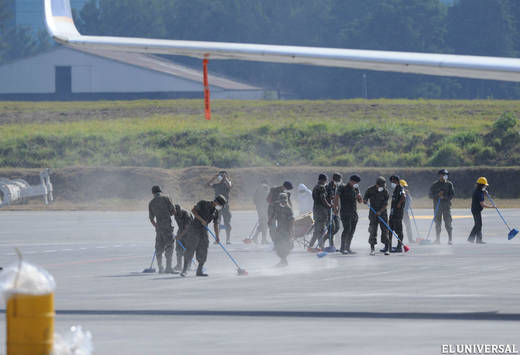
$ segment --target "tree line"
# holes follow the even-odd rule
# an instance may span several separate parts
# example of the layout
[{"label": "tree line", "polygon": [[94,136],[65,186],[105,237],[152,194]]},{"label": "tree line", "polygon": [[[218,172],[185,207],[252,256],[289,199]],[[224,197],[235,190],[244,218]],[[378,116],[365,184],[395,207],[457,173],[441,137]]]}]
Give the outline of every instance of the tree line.
[{"label": "tree line", "polygon": [[[277,44],[364,49],[426,52],[515,57],[520,54],[520,0],[455,0],[452,6],[440,0],[176,0],[91,0],[74,14],[80,33],[92,35],[134,36],[156,38]],[[335,99],[367,96],[371,98],[481,98],[516,99],[520,97],[520,84],[505,82],[451,78],[294,65],[235,61],[212,61],[209,66],[211,71],[280,92],[287,97],[310,99]],[[0,28],[0,55],[21,56],[32,50],[40,50],[46,39],[31,38],[34,44],[14,46],[12,40],[9,48]],[[175,60],[189,65],[200,66],[200,61],[179,56]],[[20,29],[16,29],[17,37],[27,35]]]}]

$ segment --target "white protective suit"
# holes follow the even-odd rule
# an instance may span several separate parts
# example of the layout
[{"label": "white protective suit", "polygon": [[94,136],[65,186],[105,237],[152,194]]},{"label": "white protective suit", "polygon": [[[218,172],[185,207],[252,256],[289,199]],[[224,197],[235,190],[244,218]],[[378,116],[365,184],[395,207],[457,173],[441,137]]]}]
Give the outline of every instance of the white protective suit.
[{"label": "white protective suit", "polygon": [[303,184],[299,184],[297,194],[297,200],[299,212],[300,216],[301,215],[309,213],[313,211],[313,204],[312,191]]}]

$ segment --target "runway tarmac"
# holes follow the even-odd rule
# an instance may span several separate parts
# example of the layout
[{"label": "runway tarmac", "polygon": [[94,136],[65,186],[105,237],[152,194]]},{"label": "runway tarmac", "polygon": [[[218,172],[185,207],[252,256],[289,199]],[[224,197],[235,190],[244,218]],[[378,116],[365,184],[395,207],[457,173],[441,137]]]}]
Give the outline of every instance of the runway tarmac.
[{"label": "runway tarmac", "polygon": [[[144,212],[0,212],[0,267],[16,261],[14,247],[19,247],[27,260],[45,267],[56,278],[56,330],[63,333],[69,326],[78,324],[92,332],[96,354],[423,354],[440,354],[442,344],[516,344],[520,349],[520,235],[512,241],[507,241],[507,231],[494,210],[486,210],[483,218],[485,245],[468,244],[466,239],[473,223],[468,210],[455,210],[455,244],[449,247],[444,229],[441,246],[419,246],[412,244],[408,254],[369,256],[367,210],[362,210],[353,245],[358,254],[354,256],[332,255],[320,259],[296,246],[289,258],[289,267],[282,269],[273,267],[279,261],[269,245],[245,245],[240,241],[249,234],[257,215],[252,211],[234,212],[232,221],[234,242],[229,249],[250,276],[237,276],[233,265],[218,246],[212,244],[206,266],[209,278],[186,277],[140,273],[149,265],[153,252],[154,232]],[[512,226],[520,227],[520,210],[505,210],[504,214]],[[425,216],[417,220],[421,234],[426,234],[431,220]],[[0,325],[0,344],[5,345],[5,321],[2,313]],[[431,215],[431,210],[417,210],[418,217]]]}]

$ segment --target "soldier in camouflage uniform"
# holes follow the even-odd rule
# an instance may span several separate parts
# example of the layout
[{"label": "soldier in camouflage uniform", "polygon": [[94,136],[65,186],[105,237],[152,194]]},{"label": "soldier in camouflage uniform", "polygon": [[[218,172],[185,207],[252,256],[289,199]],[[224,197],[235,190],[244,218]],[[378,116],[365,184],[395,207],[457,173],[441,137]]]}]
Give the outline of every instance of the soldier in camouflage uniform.
[{"label": "soldier in camouflage uniform", "polygon": [[355,254],[357,253],[351,250],[351,244],[356,228],[358,221],[357,204],[363,202],[359,190],[359,183],[361,179],[359,175],[355,174],[350,177],[348,182],[339,186],[334,201],[334,208],[337,212],[340,208],[340,214],[343,226],[343,232],[341,238],[341,243],[340,252],[343,254]]},{"label": "soldier in camouflage uniform", "polygon": [[324,174],[320,174],[318,178],[318,183],[314,188],[312,194],[314,203],[313,207],[314,229],[313,235],[309,243],[309,250],[310,252],[314,246],[314,242],[318,241],[318,249],[323,249],[324,245],[324,236],[326,232],[329,220],[331,205],[327,200],[326,184],[327,178]]},{"label": "soldier in camouflage uniform", "polygon": [[[159,272],[160,273],[174,273],[172,266],[173,245],[174,241],[173,234],[173,229],[171,217],[174,211],[174,207],[169,197],[163,194],[159,186],[153,186],[152,189],[153,198],[149,204],[149,218],[156,231],[155,251]],[[163,252],[166,259],[166,270],[163,266],[162,262]]]},{"label": "soldier in camouflage uniform", "polygon": [[268,216],[268,223],[269,233],[273,243],[276,238],[276,225],[274,219],[274,206],[280,203],[279,199],[280,193],[286,193],[288,197],[288,204],[292,209],[291,195],[290,191],[294,188],[290,181],[285,181],[282,186],[272,187],[270,190],[266,200],[268,204],[267,210]]},{"label": "soldier in camouflage uniform", "polygon": [[292,239],[294,235],[294,217],[292,209],[288,202],[288,195],[285,193],[280,193],[278,200],[279,202],[273,206],[273,220],[276,227],[276,236],[274,241],[276,253],[280,258],[280,262],[277,266],[288,266],[287,257],[293,247],[293,243]]},{"label": "soldier in camouflage uniform", "polygon": [[[397,247],[395,250],[395,252],[401,253],[403,249],[402,244],[404,236],[403,231],[403,224],[404,210],[406,199],[406,192],[405,194],[404,189],[400,184],[400,179],[398,176],[394,175],[390,177],[391,186],[393,190],[391,205],[391,208],[389,224],[390,227],[395,233],[399,238]],[[393,235],[391,232],[389,235],[390,252],[394,252],[391,248]]]},{"label": "soldier in camouflage uniform", "polygon": [[[335,234],[339,231],[340,227],[340,223],[338,214],[331,209],[329,209],[328,216],[329,225],[328,226],[327,238],[329,239],[329,246],[334,248],[334,238]],[[327,200],[332,206],[338,189],[341,184],[342,178],[341,174],[337,173],[333,173],[331,181],[326,185]],[[332,218],[331,214],[332,212]],[[332,223],[329,222],[332,221]]]},{"label": "soldier in camouflage uniform", "polygon": [[182,208],[176,203],[174,211],[174,215],[178,228],[178,230],[176,238],[178,242],[176,244],[176,252],[177,264],[174,269],[175,272],[181,272],[183,267],[182,259],[185,251],[185,247],[183,248],[184,244],[181,245],[182,241],[181,240],[188,229],[189,225],[193,222],[194,217],[193,217],[192,213]]},{"label": "soldier in camouflage uniform", "polygon": [[207,228],[208,224],[213,221],[215,234],[217,243],[220,243],[219,232],[219,213],[227,202],[227,200],[221,194],[212,201],[200,200],[192,210],[194,221],[189,225],[187,230],[181,240],[186,249],[184,256],[184,264],[181,276],[186,276],[189,266],[194,255],[196,252],[196,258],[198,262],[198,266],[196,276],[209,276],[203,272],[203,266],[206,261],[209,245],[208,233]]},{"label": "soldier in camouflage uniform", "polygon": [[448,180],[449,174],[448,170],[443,169],[438,172],[439,180],[437,181],[431,186],[429,196],[433,201],[434,211],[439,201],[440,201],[436,216],[435,215],[436,235],[435,244],[440,244],[440,238],[442,219],[444,219],[445,227],[449,237],[448,244],[452,245],[452,230],[451,201],[454,196],[454,188],[452,182]]},{"label": "soldier in camouflage uniform", "polygon": [[230,193],[232,186],[231,179],[226,171],[219,171],[209,182],[208,180],[207,186],[213,187],[215,194],[215,198],[220,195],[221,195],[225,198],[227,202],[219,214],[219,222],[222,217],[226,232],[226,244],[231,244],[231,229],[232,231],[231,221],[232,215],[230,209],[229,203]]},{"label": "soldier in camouflage uniform", "polygon": [[381,242],[386,246],[382,251],[388,256],[390,252],[390,247],[388,235],[388,231],[385,225],[377,218],[380,217],[387,223],[388,222],[387,211],[388,200],[390,196],[388,191],[385,187],[386,181],[384,177],[379,177],[376,181],[376,185],[372,186],[365,192],[363,200],[366,205],[369,201],[371,207],[377,212],[375,213],[370,209],[369,216],[369,243],[371,247],[370,255],[375,255],[375,246],[377,243],[377,230],[379,225],[381,232]]}]

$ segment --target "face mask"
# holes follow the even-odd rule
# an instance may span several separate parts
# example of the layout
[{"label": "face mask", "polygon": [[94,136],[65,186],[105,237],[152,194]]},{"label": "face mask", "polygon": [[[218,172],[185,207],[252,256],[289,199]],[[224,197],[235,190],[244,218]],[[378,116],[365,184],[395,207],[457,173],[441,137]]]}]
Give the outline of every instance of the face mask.
[{"label": "face mask", "polygon": [[384,187],[378,187],[378,192],[380,192],[384,191]]},{"label": "face mask", "polygon": [[391,183],[391,188],[394,189],[396,188],[397,184],[395,183]]},{"label": "face mask", "polygon": [[216,206],[215,207],[217,211],[218,211],[222,210],[223,206],[222,205],[218,205]]},{"label": "face mask", "polygon": [[340,185],[342,181],[341,180],[339,181],[335,181],[333,182],[337,185]]},{"label": "face mask", "polygon": [[357,183],[353,185],[354,190],[355,189],[358,189],[359,187],[359,183],[358,185]]},{"label": "face mask", "polygon": [[444,181],[447,181],[448,179],[448,175],[444,175],[443,177]]},{"label": "face mask", "polygon": [[482,189],[483,192],[486,192],[487,191],[487,187],[485,185]]},{"label": "face mask", "polygon": [[217,181],[220,182],[224,179],[223,178],[220,174],[217,178]]}]

